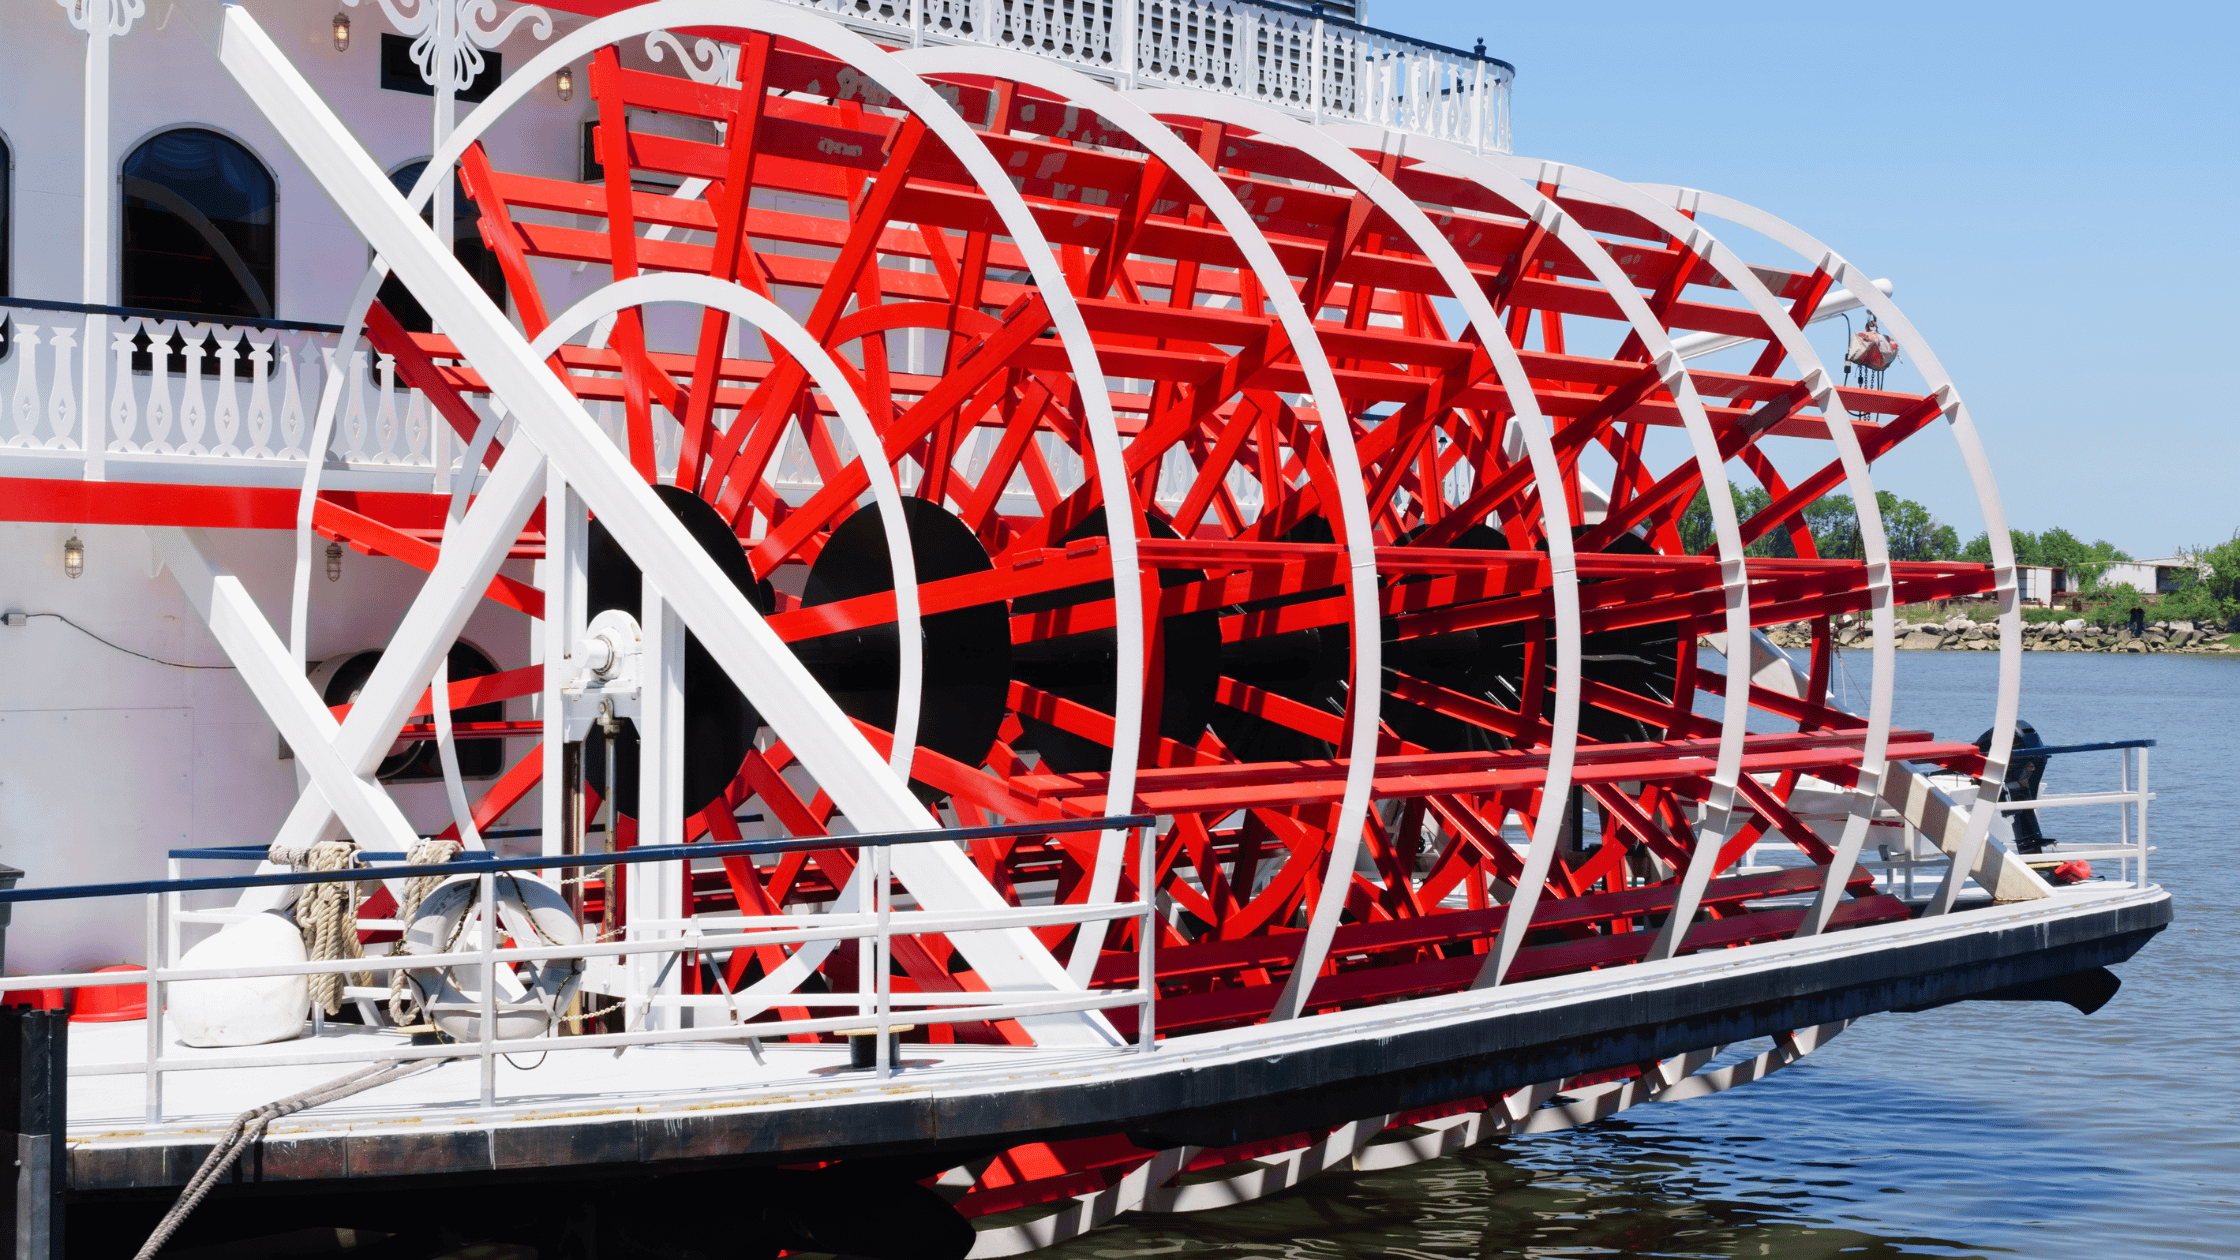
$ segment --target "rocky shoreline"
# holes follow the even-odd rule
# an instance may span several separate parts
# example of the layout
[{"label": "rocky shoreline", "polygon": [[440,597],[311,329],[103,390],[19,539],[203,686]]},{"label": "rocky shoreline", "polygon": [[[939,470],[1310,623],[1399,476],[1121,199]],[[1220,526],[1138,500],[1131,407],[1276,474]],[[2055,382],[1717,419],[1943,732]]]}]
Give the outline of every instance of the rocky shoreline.
[{"label": "rocky shoreline", "polygon": [[[2094,626],[2080,618],[2057,623],[2028,623],[2023,628],[2023,648],[2029,651],[2231,654],[2236,650],[2226,643],[2224,631],[2202,628],[2189,621],[2150,622],[2143,635],[2133,636],[2126,627]],[[1996,651],[1999,639],[1996,623],[1975,622],[1956,615],[1943,622],[1900,623],[1898,649]],[[1867,617],[1848,614],[1837,619],[1833,630],[1839,647],[1864,649],[1871,646],[1871,628]],[[1765,628],[1770,638],[1780,647],[1804,649],[1811,646],[1811,623],[1800,621]]]}]

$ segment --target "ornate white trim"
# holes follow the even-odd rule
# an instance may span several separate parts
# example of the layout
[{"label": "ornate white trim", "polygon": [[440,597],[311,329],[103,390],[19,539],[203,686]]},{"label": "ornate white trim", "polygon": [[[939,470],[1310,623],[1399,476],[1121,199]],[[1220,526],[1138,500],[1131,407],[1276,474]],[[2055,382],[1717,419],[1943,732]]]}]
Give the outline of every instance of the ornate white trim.
[{"label": "ornate white trim", "polygon": [[92,34],[97,18],[106,10],[106,34],[111,37],[121,37],[128,34],[134,22],[145,14],[145,0],[55,0],[56,4],[65,10],[70,25],[75,29]]},{"label": "ornate white trim", "polygon": [[[472,83],[485,67],[483,51],[496,48],[525,23],[535,23],[534,37],[540,40],[550,39],[554,28],[549,12],[538,6],[524,5],[497,25],[498,0],[374,0],[398,32],[414,38],[409,53],[426,83],[438,90],[446,86],[438,71],[449,70],[448,85],[455,89]],[[354,8],[362,0],[342,0]],[[138,5],[143,0],[113,0]]]}]

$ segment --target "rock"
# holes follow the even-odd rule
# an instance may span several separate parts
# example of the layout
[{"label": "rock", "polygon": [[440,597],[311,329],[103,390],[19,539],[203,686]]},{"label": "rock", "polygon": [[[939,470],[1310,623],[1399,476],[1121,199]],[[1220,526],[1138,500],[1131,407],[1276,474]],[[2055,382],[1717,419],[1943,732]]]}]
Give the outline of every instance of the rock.
[{"label": "rock", "polygon": [[[287,976],[176,982],[169,986],[167,1010],[176,1033],[189,1046],[247,1046],[291,1039],[303,1034],[308,1006],[307,976]],[[185,952],[178,965],[182,968],[219,968],[307,961],[301,935],[294,921],[278,911],[267,911],[228,926]]]},{"label": "rock", "polygon": [[2062,629],[2074,632],[2083,631],[2088,623],[2082,618],[2072,618],[2061,623]]},{"label": "rock", "polygon": [[2166,623],[2168,628],[2175,631],[2192,632],[2196,629],[2195,622],[2184,620]]},{"label": "rock", "polygon": [[1902,649],[1911,650],[1935,649],[1941,646],[1942,641],[1941,637],[1929,631],[1917,629],[1903,638],[1897,646]]}]

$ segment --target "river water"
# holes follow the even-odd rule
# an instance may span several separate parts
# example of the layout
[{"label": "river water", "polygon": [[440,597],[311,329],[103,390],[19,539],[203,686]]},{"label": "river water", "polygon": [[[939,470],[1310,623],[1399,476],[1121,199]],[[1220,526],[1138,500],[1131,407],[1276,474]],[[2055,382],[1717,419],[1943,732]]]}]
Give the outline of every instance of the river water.
[{"label": "river water", "polygon": [[[2235,853],[2232,803],[2220,804],[2240,756],[2240,659],[2170,655],[2025,654],[2022,714],[2050,745],[2152,737],[2150,832],[2158,848],[2150,874],[2177,896],[2177,922],[2119,969],[2124,989],[2093,1017],[2056,1004],[1963,1004],[1921,1014],[1872,1016],[1788,1071],[1709,1099],[1641,1106],[1587,1129],[1497,1142],[1397,1172],[1322,1175],[1287,1195],[1191,1216],[1137,1217],[1041,1255],[1050,1260],[1121,1260],[1174,1253],[1245,1260],[1350,1260],[1355,1257],[1474,1260],[1516,1256],[1777,1257],[2019,1256],[2037,1260],[2240,1256],[2240,1107],[2234,1103],[2240,1029],[2240,883],[2225,863]],[[1996,680],[1995,653],[1908,652],[1898,654],[1897,724],[1970,741],[1989,724]],[[2115,786],[2114,754],[2082,754],[2053,761],[2047,791],[2103,790]],[[2115,825],[2112,809],[2041,812],[2047,835],[2082,842]],[[1868,680],[1863,653],[1846,663],[1854,683]]]}]

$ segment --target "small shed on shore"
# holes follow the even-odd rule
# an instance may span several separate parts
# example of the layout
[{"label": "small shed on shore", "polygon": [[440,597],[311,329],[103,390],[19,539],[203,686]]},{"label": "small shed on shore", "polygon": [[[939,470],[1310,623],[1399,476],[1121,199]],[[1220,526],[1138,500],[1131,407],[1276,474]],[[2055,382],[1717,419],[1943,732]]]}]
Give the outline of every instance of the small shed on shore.
[{"label": "small shed on shore", "polygon": [[2049,608],[2067,589],[2064,569],[2059,566],[2029,565],[2016,565],[2020,600],[2025,604]]}]

